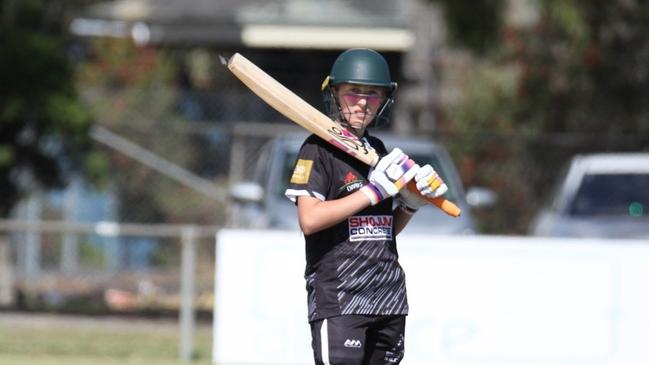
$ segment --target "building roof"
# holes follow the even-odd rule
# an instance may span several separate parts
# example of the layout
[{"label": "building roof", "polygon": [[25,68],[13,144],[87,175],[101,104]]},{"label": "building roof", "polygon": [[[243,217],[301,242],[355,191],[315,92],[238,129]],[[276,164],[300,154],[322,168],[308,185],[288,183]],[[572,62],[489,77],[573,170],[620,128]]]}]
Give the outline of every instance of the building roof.
[{"label": "building roof", "polygon": [[245,46],[255,48],[290,48],[343,49],[360,46],[390,51],[405,51],[414,44],[414,35],[398,3],[393,1],[363,0],[352,1],[332,0],[327,1],[309,0],[117,0],[95,5],[71,22],[72,33],[89,36],[102,35],[129,37],[142,44],[173,44],[198,45]]}]

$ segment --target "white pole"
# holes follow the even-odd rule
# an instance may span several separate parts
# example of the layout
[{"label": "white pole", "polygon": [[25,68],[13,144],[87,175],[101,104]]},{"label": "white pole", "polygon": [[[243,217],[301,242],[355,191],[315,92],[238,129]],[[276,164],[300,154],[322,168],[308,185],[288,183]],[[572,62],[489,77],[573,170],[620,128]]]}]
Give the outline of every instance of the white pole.
[{"label": "white pole", "polygon": [[195,324],[194,302],[195,288],[195,243],[196,233],[194,227],[188,226],[182,229],[181,270],[181,289],[180,328],[180,359],[183,361],[191,361],[193,354],[193,335]]},{"label": "white pole", "polygon": [[[78,272],[79,254],[79,245],[78,234],[74,233],[66,232],[63,235],[60,263],[60,267],[63,273],[70,274]],[[64,219],[67,221],[74,222],[77,220],[77,214],[81,184],[79,178],[75,177],[71,185],[68,189],[64,199],[63,208]]]},{"label": "white pole", "polygon": [[[25,262],[25,274],[27,278],[33,278],[41,273],[41,233],[35,230],[28,230],[25,234],[25,254],[24,258]],[[36,194],[31,196],[27,203],[26,215],[28,220],[32,221],[36,221],[41,218],[42,208],[41,194]]]},{"label": "white pole", "polygon": [[0,307],[10,307],[14,302],[13,287],[14,283],[13,272],[9,242],[7,238],[3,233],[0,236]]}]

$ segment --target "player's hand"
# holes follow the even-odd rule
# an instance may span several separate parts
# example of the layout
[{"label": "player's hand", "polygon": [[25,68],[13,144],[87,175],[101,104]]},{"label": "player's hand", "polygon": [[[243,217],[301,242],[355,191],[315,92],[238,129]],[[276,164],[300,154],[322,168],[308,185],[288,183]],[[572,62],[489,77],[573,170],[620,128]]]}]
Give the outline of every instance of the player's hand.
[{"label": "player's hand", "polygon": [[387,155],[380,159],[375,168],[370,171],[369,178],[369,184],[360,189],[368,198],[371,204],[375,205],[381,201],[389,197],[394,196],[411,180],[412,180],[419,169],[418,165],[399,149],[395,148]]},{"label": "player's hand", "polygon": [[431,165],[427,164],[419,169],[416,174],[415,177],[416,184],[418,189],[423,196],[430,198],[436,198],[445,194],[448,190],[447,186],[442,179],[436,172]]},{"label": "player's hand", "polygon": [[414,214],[417,210],[428,203],[421,194],[414,193],[407,189],[402,189],[399,193],[397,197],[397,203],[400,208],[405,212],[410,215]]}]

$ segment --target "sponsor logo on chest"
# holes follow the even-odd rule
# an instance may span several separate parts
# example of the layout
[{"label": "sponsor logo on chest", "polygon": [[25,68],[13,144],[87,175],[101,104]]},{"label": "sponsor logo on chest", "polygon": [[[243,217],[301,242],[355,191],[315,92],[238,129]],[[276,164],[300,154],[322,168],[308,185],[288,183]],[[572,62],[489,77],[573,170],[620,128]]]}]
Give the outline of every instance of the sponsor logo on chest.
[{"label": "sponsor logo on chest", "polygon": [[343,180],[343,184],[344,184],[340,189],[340,191],[345,190],[348,192],[352,192],[359,189],[364,186],[364,182],[357,176],[352,172],[350,170],[345,176]]},{"label": "sponsor logo on chest", "polygon": [[349,236],[349,241],[384,240],[392,240],[393,217],[389,215],[372,215],[370,216],[352,216],[348,218]]}]

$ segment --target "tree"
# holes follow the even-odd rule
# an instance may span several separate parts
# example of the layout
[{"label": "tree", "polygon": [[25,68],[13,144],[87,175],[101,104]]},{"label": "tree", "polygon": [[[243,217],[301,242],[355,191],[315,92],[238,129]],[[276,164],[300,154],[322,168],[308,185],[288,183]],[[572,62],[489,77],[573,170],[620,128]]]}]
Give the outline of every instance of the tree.
[{"label": "tree", "polygon": [[102,158],[93,150],[88,135],[92,120],[90,114],[79,101],[75,90],[72,63],[66,52],[65,14],[69,7],[76,4],[63,0],[1,0],[2,17],[0,23],[0,113],[0,215],[6,217],[18,201],[34,187],[53,188],[65,186],[67,175],[73,172],[100,172]]},{"label": "tree", "polygon": [[[84,101],[91,109],[96,118],[96,123],[163,158],[198,175],[195,163],[204,159],[216,160],[223,156],[209,155],[209,151],[201,148],[191,130],[190,120],[179,113],[178,102],[182,94],[178,79],[179,60],[183,58],[185,51],[172,48],[147,46],[141,47],[127,39],[97,37],[87,41],[87,55],[77,72],[79,86],[83,91]],[[163,174],[117,151],[108,151],[110,169],[109,178],[119,203],[119,219],[123,221],[152,223],[161,222],[186,222],[212,224],[225,222],[225,211],[223,202],[205,198],[203,194],[183,186]],[[223,178],[219,181],[212,175],[203,175],[204,178],[213,180],[215,184],[225,185]]]},{"label": "tree", "polygon": [[444,10],[446,23],[448,28],[450,41],[457,46],[467,47],[477,54],[482,55],[487,54],[495,45],[497,46],[500,39],[500,34],[503,23],[504,9],[506,5],[506,0],[428,0],[434,3],[438,3],[442,5]]},{"label": "tree", "polygon": [[[649,67],[649,3],[636,1],[612,0],[583,1],[543,0],[528,3],[536,14],[535,21],[524,25],[508,23],[502,13],[492,14],[493,9],[503,12],[506,8],[495,6],[479,13],[486,1],[479,1],[477,9],[470,0],[436,0],[445,6],[450,33],[455,43],[470,51],[472,61],[438,70],[440,74],[458,73],[463,97],[449,103],[439,104],[441,135],[447,134],[449,146],[458,160],[465,184],[488,185],[500,193],[501,199],[497,208],[480,217],[485,231],[504,233],[524,233],[528,222],[538,207],[549,198],[552,183],[558,176],[560,165],[573,155],[580,152],[634,150],[649,150]],[[492,30],[483,38],[490,41],[475,42],[480,29]],[[476,18],[466,12],[477,12],[485,18],[475,22],[466,20]]]},{"label": "tree", "polygon": [[545,0],[540,3],[540,20],[533,28],[518,30],[512,37],[516,44],[512,49],[511,61],[524,65],[519,91],[520,111],[516,119],[544,132],[589,132],[595,130],[607,134],[649,134],[649,69],[649,3],[617,0],[609,1],[569,1]]}]

